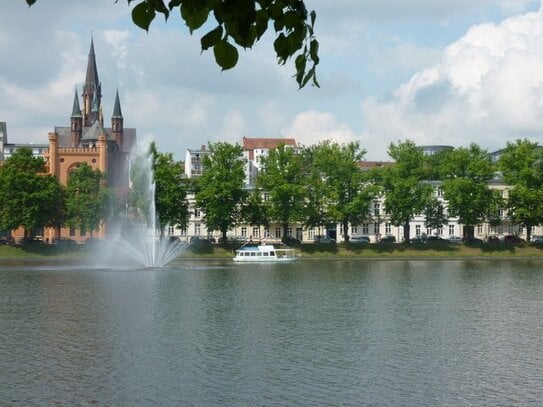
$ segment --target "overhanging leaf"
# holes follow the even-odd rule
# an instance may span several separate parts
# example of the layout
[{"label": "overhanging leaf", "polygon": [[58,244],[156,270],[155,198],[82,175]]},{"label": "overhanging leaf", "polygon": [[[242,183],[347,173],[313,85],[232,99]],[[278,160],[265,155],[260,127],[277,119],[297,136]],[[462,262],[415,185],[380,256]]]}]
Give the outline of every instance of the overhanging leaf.
[{"label": "overhanging leaf", "polygon": [[209,48],[214,46],[221,40],[223,32],[223,28],[221,26],[217,26],[215,29],[209,32],[201,38],[201,44],[202,50],[206,50]]},{"label": "overhanging leaf", "polygon": [[233,68],[237,63],[239,56],[236,47],[229,43],[228,43],[226,39],[223,39],[215,45],[213,49],[214,53],[215,59],[218,65],[222,67],[223,70],[227,70]]},{"label": "overhanging leaf", "polygon": [[147,31],[148,31],[150,25],[155,16],[155,11],[148,6],[146,2],[142,2],[135,6],[132,12],[132,19],[135,24],[139,27]]}]

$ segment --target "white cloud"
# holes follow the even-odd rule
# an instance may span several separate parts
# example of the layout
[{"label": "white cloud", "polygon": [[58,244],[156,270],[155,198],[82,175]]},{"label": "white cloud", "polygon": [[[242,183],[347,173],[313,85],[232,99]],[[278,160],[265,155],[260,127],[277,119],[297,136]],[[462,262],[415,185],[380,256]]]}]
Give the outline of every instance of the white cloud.
[{"label": "white cloud", "polygon": [[102,34],[105,42],[111,47],[111,51],[112,57],[116,63],[117,69],[122,72],[126,69],[126,59],[128,52],[127,41],[131,38],[131,33],[127,30],[104,30]]},{"label": "white cloud", "polygon": [[283,137],[293,137],[297,142],[307,146],[316,144],[325,140],[331,140],[340,144],[348,143],[357,139],[355,132],[345,123],[340,123],[336,117],[332,113],[326,112],[310,111],[306,111],[295,116],[292,123],[281,131]]},{"label": "white cloud", "polygon": [[488,149],[502,148],[506,141],[526,137],[531,138],[540,137],[543,127],[543,12],[533,12],[509,18],[498,24],[483,24],[472,27],[466,35],[446,48],[439,63],[417,73],[407,82],[403,84],[384,100],[366,99],[362,106],[366,138],[385,141],[385,146],[400,139],[409,138],[420,144],[436,144],[465,145],[475,142]]},{"label": "white cloud", "polygon": [[236,110],[229,110],[224,116],[222,122],[222,127],[221,134],[218,136],[220,140],[235,143],[240,143],[242,134],[246,134],[247,128],[246,120],[241,112]]}]

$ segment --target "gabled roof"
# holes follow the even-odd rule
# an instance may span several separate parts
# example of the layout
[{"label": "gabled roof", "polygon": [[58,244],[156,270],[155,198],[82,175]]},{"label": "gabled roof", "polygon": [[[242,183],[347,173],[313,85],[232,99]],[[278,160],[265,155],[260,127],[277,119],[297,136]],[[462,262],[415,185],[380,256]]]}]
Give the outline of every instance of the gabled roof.
[{"label": "gabled roof", "polygon": [[247,151],[257,149],[272,149],[276,148],[281,144],[292,146],[296,146],[296,141],[292,138],[253,138],[243,137],[243,150]]},{"label": "gabled roof", "polygon": [[99,121],[95,121],[89,129],[85,131],[85,132],[82,137],[82,140],[98,140],[98,137],[103,134],[108,138],[106,132],[102,126]]}]

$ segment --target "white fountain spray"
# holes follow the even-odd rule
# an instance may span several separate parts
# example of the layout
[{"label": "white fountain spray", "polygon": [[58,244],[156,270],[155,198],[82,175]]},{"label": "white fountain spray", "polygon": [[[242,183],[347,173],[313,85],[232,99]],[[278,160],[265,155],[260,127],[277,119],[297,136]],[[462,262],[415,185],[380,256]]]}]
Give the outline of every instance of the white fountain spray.
[{"label": "white fountain spray", "polygon": [[143,200],[137,208],[127,208],[126,214],[118,220],[114,226],[110,227],[107,240],[111,242],[132,259],[146,267],[162,267],[178,256],[186,245],[177,238],[173,239],[166,237],[164,231],[159,229],[160,224],[156,208],[155,198],[156,188],[154,178],[152,154],[148,147],[143,150],[147,153],[143,156],[134,153],[129,168],[130,186],[131,192],[139,195]]}]

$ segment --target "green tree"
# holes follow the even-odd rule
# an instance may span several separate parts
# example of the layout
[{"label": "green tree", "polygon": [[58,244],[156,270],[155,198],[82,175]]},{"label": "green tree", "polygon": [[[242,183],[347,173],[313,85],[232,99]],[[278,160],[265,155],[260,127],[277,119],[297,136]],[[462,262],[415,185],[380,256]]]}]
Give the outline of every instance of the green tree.
[{"label": "green tree", "polygon": [[227,230],[239,222],[242,205],[248,192],[244,189],[245,175],[244,169],[245,163],[242,148],[237,144],[233,145],[225,142],[209,143],[210,154],[203,157],[203,174],[196,181],[196,203],[204,212],[203,218],[209,230],[220,230],[223,241],[226,241]]},{"label": "green tree", "polygon": [[313,148],[313,166],[323,180],[323,191],[326,191],[327,201],[325,209],[329,219],[342,225],[344,240],[349,242],[349,224],[357,225],[365,219],[371,202],[377,192],[368,183],[357,163],[365,156],[365,151],[360,149],[359,144],[354,142],[343,146],[326,140]]},{"label": "green tree", "polygon": [[444,196],[448,203],[449,216],[458,218],[458,222],[464,225],[464,236],[474,237],[474,226],[484,221],[494,222],[496,218],[496,209],[499,205],[500,199],[499,192],[490,190],[488,182],[494,175],[494,167],[487,151],[483,150],[475,144],[471,144],[469,148],[457,148],[447,154],[441,164],[441,176],[443,180],[442,188],[444,192]]},{"label": "green tree", "polygon": [[405,244],[410,241],[410,223],[415,215],[423,213],[428,206],[433,190],[432,186],[424,182],[426,175],[425,157],[422,151],[411,141],[407,140],[397,144],[391,143],[388,150],[388,154],[396,163],[392,166],[383,168],[380,175],[385,199],[385,208],[392,224],[396,226],[403,226]]},{"label": "green tree", "polygon": [[263,199],[261,190],[257,188],[253,188],[253,189],[248,196],[242,207],[242,211],[241,216],[242,221],[250,225],[259,226],[269,226],[269,218],[266,205]]},{"label": "green tree", "polygon": [[184,179],[184,172],[181,163],[174,160],[172,153],[160,153],[157,149],[156,144],[153,142],[150,147],[153,159],[153,166],[155,185],[155,206],[158,216],[161,233],[164,233],[164,230],[167,225],[178,225],[183,228],[186,227],[189,215],[188,211],[187,194],[188,186]]},{"label": "green tree", "polygon": [[304,157],[305,161],[304,165],[306,170],[305,182],[306,196],[304,203],[303,214],[303,222],[306,227],[313,228],[317,227],[320,235],[321,228],[329,225],[332,221],[329,217],[328,211],[330,195],[327,190],[323,174],[319,168],[314,164],[315,160],[316,147],[304,148]]},{"label": "green tree", "polygon": [[92,237],[93,231],[98,230],[101,222],[106,216],[106,210],[110,194],[108,190],[105,186],[105,175],[98,169],[94,170],[85,161],[69,175],[66,188],[66,202],[67,218],[66,223],[71,227],[89,231]]},{"label": "green tree", "polygon": [[520,139],[513,143],[509,142],[500,157],[498,165],[503,174],[504,179],[507,184],[513,188],[508,191],[507,205],[511,219],[513,222],[523,225],[526,229],[527,237],[527,241],[530,241],[531,235],[531,227],[543,223],[543,150],[535,143]]},{"label": "green tree", "polygon": [[44,227],[57,225],[63,219],[63,190],[55,176],[46,173],[45,162],[42,157],[34,157],[30,148],[19,148],[8,158],[0,168],[0,229],[12,230],[22,226],[25,230],[25,237],[30,237],[33,229],[40,229]]},{"label": "green tree", "polygon": [[283,241],[288,235],[288,227],[290,223],[303,221],[304,202],[306,197],[305,180],[306,175],[303,156],[296,151],[291,147],[280,144],[276,149],[272,149],[267,157],[262,157],[262,166],[257,178],[257,186],[268,192],[269,196],[268,205],[270,218],[281,225],[283,229]]},{"label": "green tree", "polygon": [[[279,64],[284,65],[290,58],[294,58],[296,73],[295,78],[300,87],[304,87],[311,79],[314,85],[319,86],[316,76],[316,66],[319,62],[318,52],[319,44],[314,35],[314,27],[316,16],[314,11],[308,12],[303,0],[233,0],[213,1],[191,0],[170,0],[167,4],[162,0],[127,0],[128,4],[136,3],[131,12],[133,22],[139,27],[147,31],[157,14],[161,14],[167,19],[173,11],[179,13],[191,33],[203,27],[215,27],[200,38],[202,51],[212,48],[216,62],[223,70],[231,69],[236,65],[239,57],[238,48],[251,48],[262,37],[271,23],[277,35],[273,44]],[[29,6],[33,5],[37,0],[25,0]],[[214,22],[209,21],[210,16],[214,18]]]},{"label": "green tree", "polygon": [[439,229],[444,225],[448,223],[448,217],[446,214],[444,206],[442,202],[434,196],[431,196],[426,203],[424,211],[425,217],[425,227],[432,229]]}]

